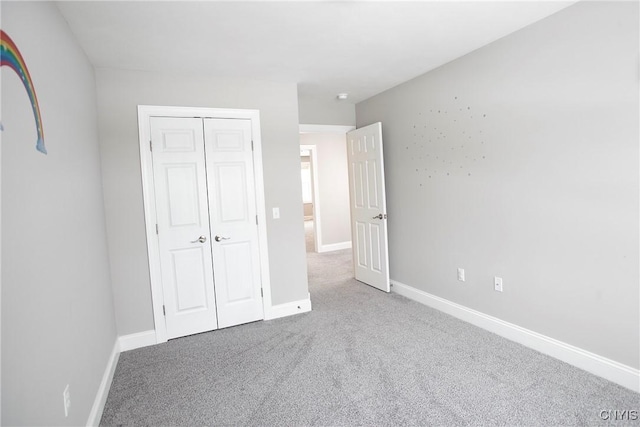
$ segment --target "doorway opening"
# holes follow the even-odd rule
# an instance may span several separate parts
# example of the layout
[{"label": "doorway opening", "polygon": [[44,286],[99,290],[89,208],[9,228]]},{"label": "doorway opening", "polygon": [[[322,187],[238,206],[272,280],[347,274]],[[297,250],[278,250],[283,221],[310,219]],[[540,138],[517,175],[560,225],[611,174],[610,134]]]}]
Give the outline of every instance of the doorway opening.
[{"label": "doorway opening", "polygon": [[300,125],[300,136],[301,146],[312,146],[316,148],[310,154],[308,162],[315,173],[307,178],[315,177],[313,204],[313,223],[304,223],[308,240],[314,230],[316,253],[336,251],[353,247],[353,266],[355,279],[386,292],[390,292],[387,234],[387,221],[381,122],[355,129],[351,127],[340,126]]},{"label": "doorway opening", "polygon": [[356,128],[351,126],[314,125],[300,125],[300,141],[303,207],[304,211],[304,221],[307,252],[322,253],[352,248],[349,202],[349,184],[346,133]]},{"label": "doorway opening", "polygon": [[318,240],[317,235],[318,233],[316,217],[320,212],[316,213],[316,208],[315,195],[319,193],[317,186],[318,182],[316,177],[317,165],[317,151],[315,145],[301,145],[300,149],[301,167],[302,196],[304,216],[305,240],[306,253],[318,252],[318,248],[317,244]]}]

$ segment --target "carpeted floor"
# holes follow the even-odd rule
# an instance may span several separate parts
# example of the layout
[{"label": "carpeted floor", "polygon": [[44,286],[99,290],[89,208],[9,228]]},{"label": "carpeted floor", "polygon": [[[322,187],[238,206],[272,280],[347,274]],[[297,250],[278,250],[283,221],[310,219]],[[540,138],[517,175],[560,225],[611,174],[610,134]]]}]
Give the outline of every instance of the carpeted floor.
[{"label": "carpeted floor", "polygon": [[287,425],[427,425],[448,426],[471,425],[533,426],[625,424],[639,426],[640,421],[604,422],[599,415],[602,410],[640,410],[640,395],[595,376],[395,294],[385,294],[352,279],[350,250],[322,254],[308,253],[310,290],[314,311],[301,315],[244,325],[183,338],[121,354],[101,422],[105,425]]}]

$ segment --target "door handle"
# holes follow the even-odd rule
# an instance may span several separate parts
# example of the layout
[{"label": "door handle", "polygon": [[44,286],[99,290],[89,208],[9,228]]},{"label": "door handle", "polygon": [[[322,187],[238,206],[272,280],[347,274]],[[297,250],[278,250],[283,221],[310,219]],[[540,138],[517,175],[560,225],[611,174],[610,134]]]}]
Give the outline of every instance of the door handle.
[{"label": "door handle", "polygon": [[380,214],[373,217],[371,218],[374,219],[385,219],[387,218],[387,214],[384,214],[380,213]]},{"label": "door handle", "polygon": [[201,243],[205,243],[207,239],[206,236],[202,235],[197,239],[193,241],[191,241],[191,243],[195,243],[199,242]]},{"label": "door handle", "polygon": [[219,242],[223,240],[227,240],[231,239],[228,237],[224,237],[216,235],[215,238],[214,238],[216,242]]}]

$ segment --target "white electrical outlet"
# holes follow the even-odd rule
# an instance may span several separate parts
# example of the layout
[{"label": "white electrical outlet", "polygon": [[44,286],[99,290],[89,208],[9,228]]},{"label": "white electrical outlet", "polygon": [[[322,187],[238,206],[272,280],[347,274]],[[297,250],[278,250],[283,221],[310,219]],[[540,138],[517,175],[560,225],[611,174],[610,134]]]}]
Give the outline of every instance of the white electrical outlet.
[{"label": "white electrical outlet", "polygon": [[67,384],[63,392],[63,397],[64,407],[65,417],[68,417],[71,404],[69,385],[70,384]]},{"label": "white electrical outlet", "polygon": [[463,268],[458,268],[457,271],[457,276],[458,280],[464,282],[465,280],[465,272]]},{"label": "white electrical outlet", "polygon": [[500,277],[494,277],[494,290],[498,292],[503,292],[503,279]]},{"label": "white electrical outlet", "polygon": [[272,213],[273,219],[279,219],[280,217],[280,212],[278,207],[274,207],[272,210]]}]

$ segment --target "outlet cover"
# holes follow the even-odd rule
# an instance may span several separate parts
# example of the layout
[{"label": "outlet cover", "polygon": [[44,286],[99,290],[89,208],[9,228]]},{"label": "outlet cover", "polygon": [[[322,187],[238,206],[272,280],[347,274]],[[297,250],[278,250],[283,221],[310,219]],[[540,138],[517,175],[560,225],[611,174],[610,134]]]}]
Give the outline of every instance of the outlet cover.
[{"label": "outlet cover", "polygon": [[465,280],[465,272],[463,268],[458,268],[457,271],[457,276],[458,280],[464,282]]},{"label": "outlet cover", "polygon": [[494,277],[494,290],[498,292],[503,292],[503,279],[500,277]]}]

